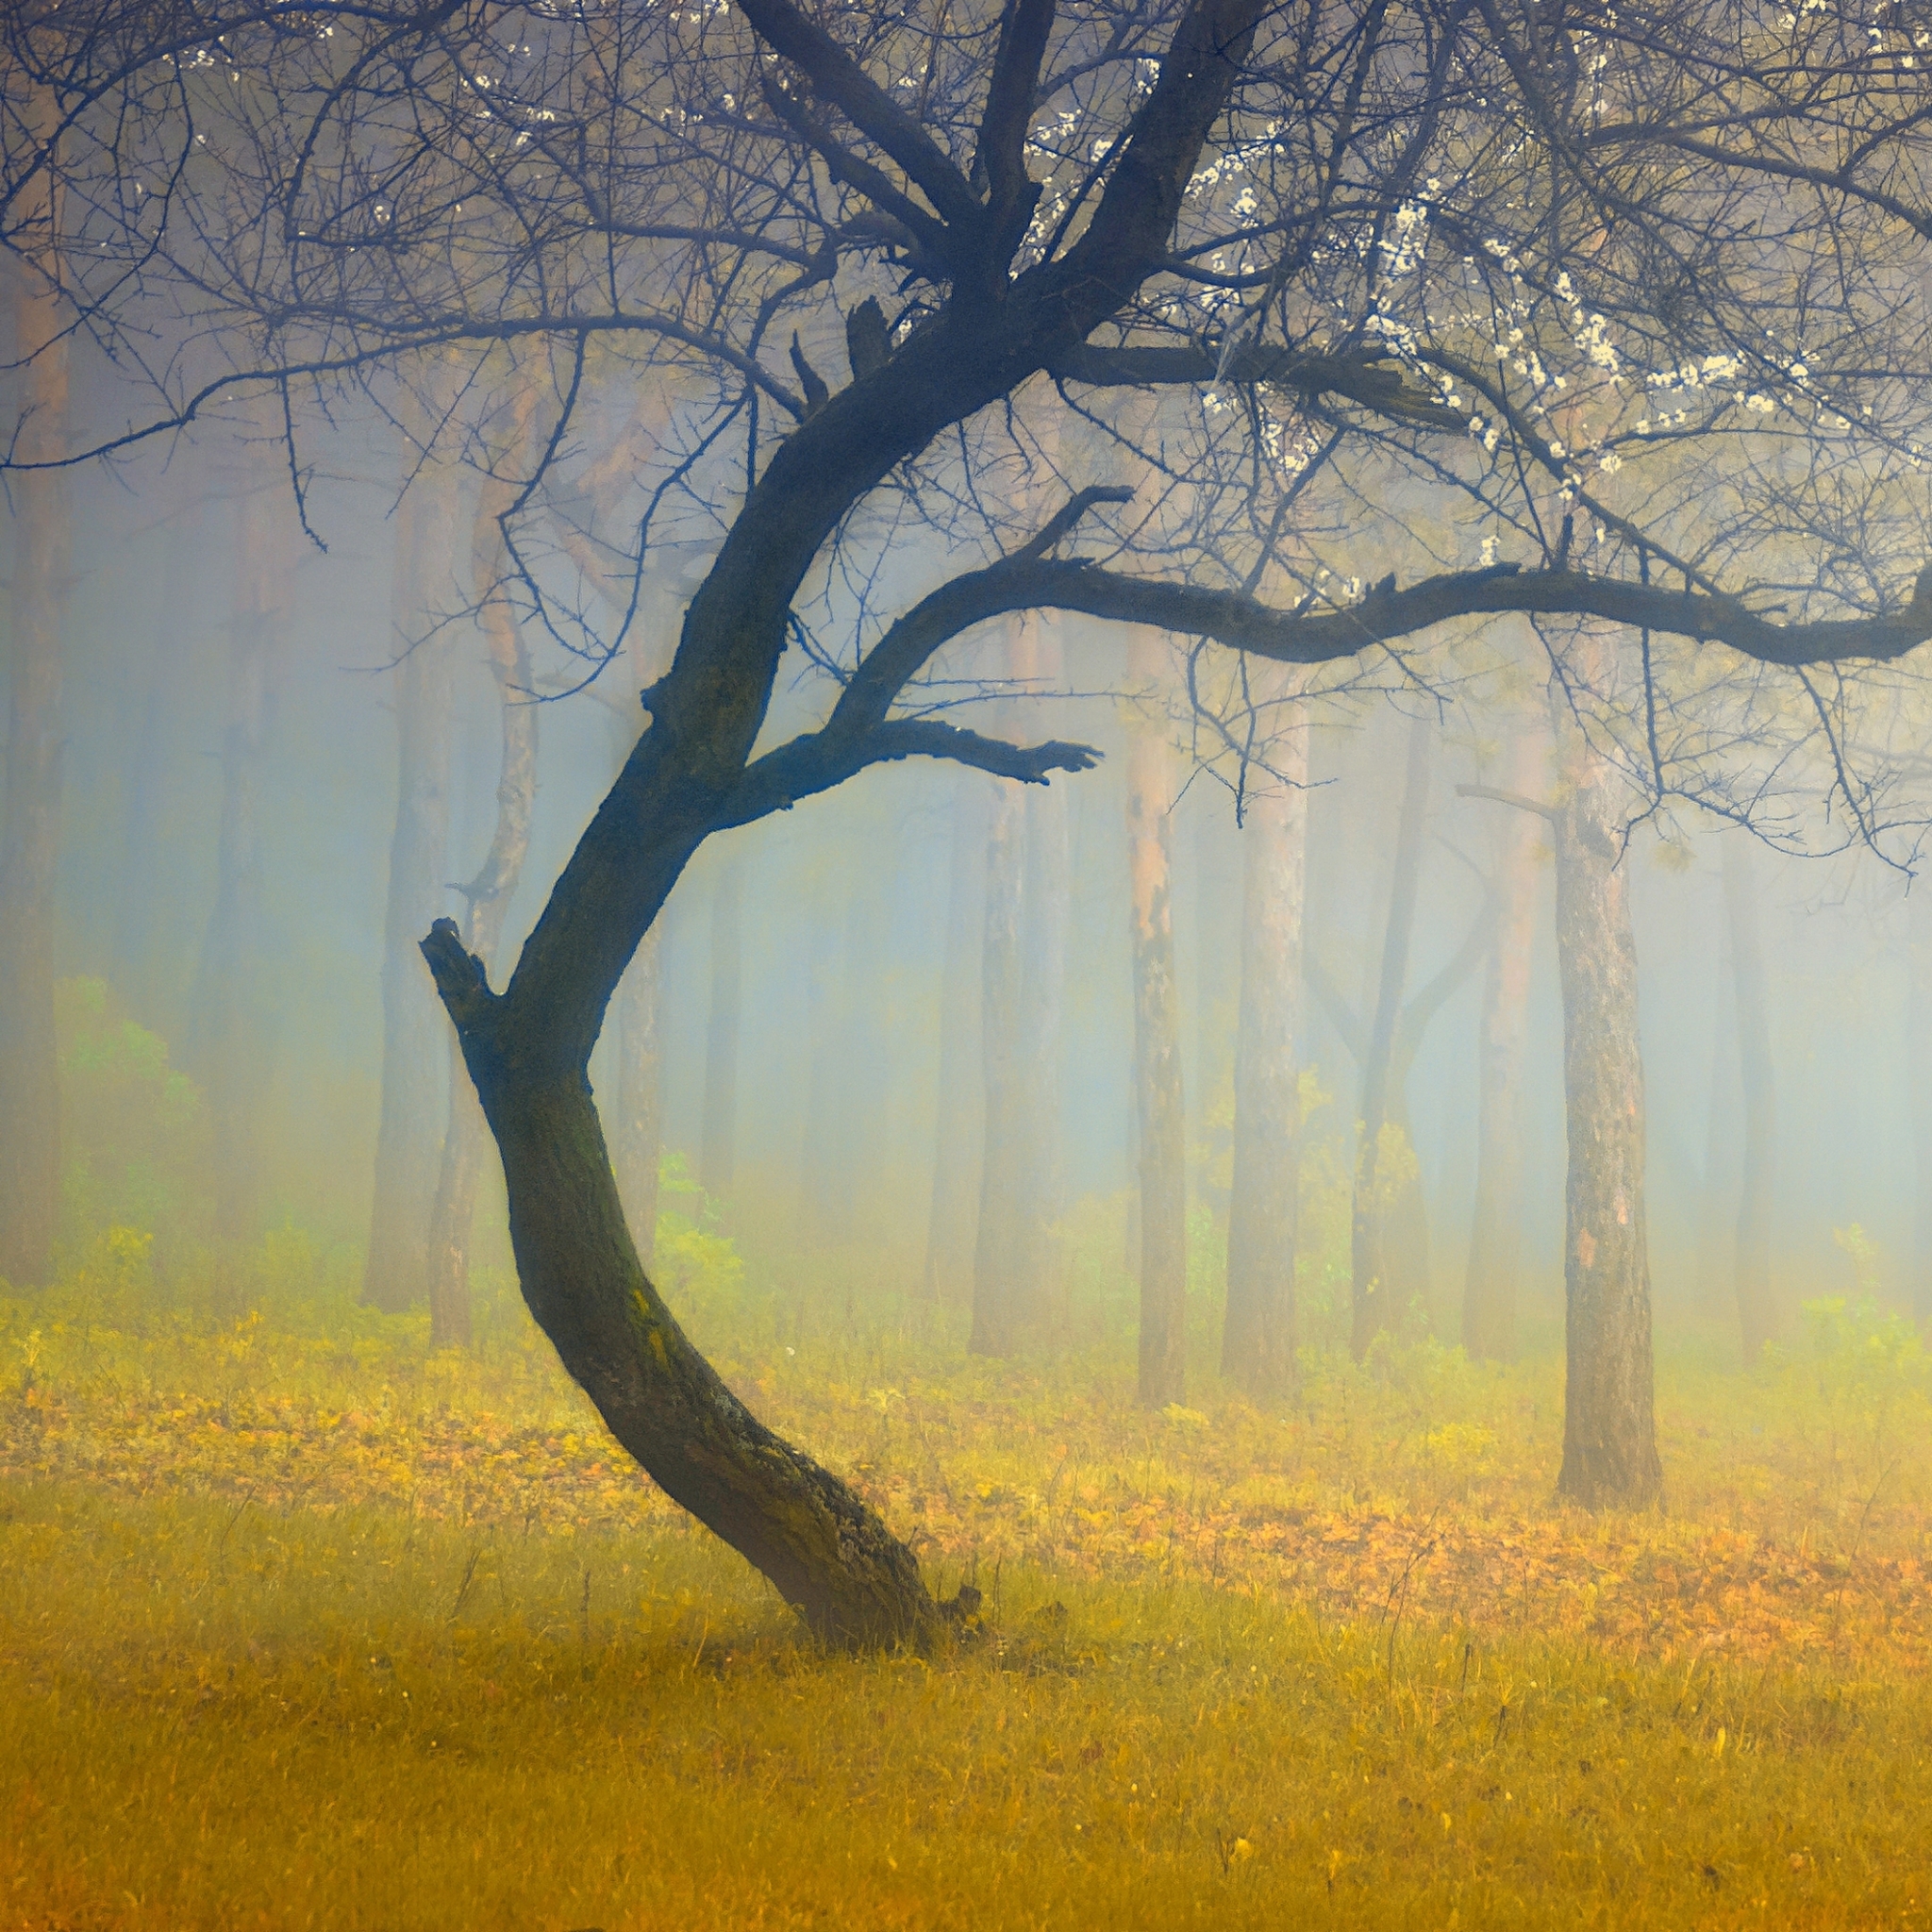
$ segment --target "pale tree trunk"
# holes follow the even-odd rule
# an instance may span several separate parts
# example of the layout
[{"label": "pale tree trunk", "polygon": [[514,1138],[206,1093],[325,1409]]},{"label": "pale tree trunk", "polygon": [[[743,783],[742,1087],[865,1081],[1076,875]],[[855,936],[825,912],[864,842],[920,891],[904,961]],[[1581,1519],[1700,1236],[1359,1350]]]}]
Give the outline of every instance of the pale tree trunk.
[{"label": "pale tree trunk", "polygon": [[[1069,878],[1065,802],[1057,789],[1003,787],[987,843],[981,1026],[985,1097],[979,1214],[974,1254],[973,1350],[1007,1356],[1024,1339],[1043,1336],[1057,1309],[1058,1261],[1054,1225],[1061,1212],[1060,1042]],[[1033,685],[1055,684],[1061,676],[1058,646],[1031,613],[1008,619],[1007,639],[1008,676]],[[1007,721],[1009,729],[1024,730],[1017,707]]]},{"label": "pale tree trunk", "polygon": [[1736,1238],[1734,1280],[1745,1361],[1756,1364],[1775,1327],[1771,1283],[1771,1235],[1775,1167],[1775,1083],[1771,1046],[1755,843],[1746,832],[1732,830],[1723,840],[1723,874],[1735,993],[1739,1065],[1742,1102],[1741,1184]]},{"label": "pale tree trunk", "polygon": [[[239,478],[234,518],[234,586],[227,678],[227,717],[221,749],[222,796],[218,824],[216,896],[208,925],[188,1018],[188,1059],[207,1095],[215,1163],[215,1232],[228,1245],[245,1243],[260,1232],[264,1106],[272,1087],[275,1017],[268,962],[264,806],[271,740],[284,663],[285,629],[298,533],[273,461],[265,455]],[[274,434],[265,416],[256,433],[265,439]]]},{"label": "pale tree trunk", "polygon": [[[1464,1349],[1473,1359],[1509,1360],[1515,1355],[1523,1205],[1523,1092],[1539,853],[1544,834],[1534,817],[1511,814],[1503,820],[1495,884],[1496,925],[1486,972],[1480,1025],[1478,1141],[1474,1208],[1465,1282],[1461,1333]],[[1516,738],[1507,781],[1515,791],[1533,797],[1542,790],[1543,742],[1525,730]]]},{"label": "pale tree trunk", "polygon": [[948,910],[940,999],[941,1060],[939,1069],[933,1173],[922,1290],[923,1299],[936,1304],[958,1299],[966,1274],[964,1262],[974,1237],[974,1111],[966,1099],[976,1041],[971,1004],[974,996],[974,941],[983,925],[981,880],[989,837],[981,778],[963,774],[951,808]]},{"label": "pale tree trunk", "polygon": [[[476,876],[460,890],[471,908],[465,948],[486,973],[496,956],[508,907],[527,853],[535,804],[540,706],[532,699],[529,666],[516,610],[501,583],[507,562],[498,519],[514,495],[515,458],[484,484],[472,529],[472,561],[491,672],[498,687],[502,746],[495,827],[488,853]],[[426,1244],[432,1346],[464,1348],[473,1338],[469,1273],[476,1192],[485,1143],[483,1110],[458,1059],[451,1065],[450,1105]],[[526,387],[517,397],[516,451],[525,445],[535,392]]]},{"label": "pale tree trunk", "polygon": [[1235,1109],[1222,1374],[1257,1400],[1277,1399],[1291,1390],[1295,1372],[1300,1106],[1297,1040],[1301,1020],[1306,856],[1307,745],[1305,728],[1292,728],[1271,755],[1277,777],[1270,791],[1248,803],[1242,833],[1243,866],[1241,971],[1234,1075]]},{"label": "pale tree trunk", "polygon": [[1588,1507],[1647,1506],[1659,1499],[1662,1480],[1655,1430],[1652,1320],[1644,1197],[1645,1137],[1635,951],[1613,771],[1590,747],[1574,721],[1560,713],[1556,724],[1565,746],[1560,801],[1550,811],[1556,854],[1556,931],[1565,1019],[1565,1080],[1568,1158],[1565,1259],[1567,1376],[1564,1449],[1558,1493]]},{"label": "pale tree trunk", "polygon": [[[1130,720],[1126,774],[1131,956],[1135,1010],[1134,1085],[1139,1135],[1140,1263],[1139,1395],[1142,1404],[1158,1407],[1182,1401],[1186,1383],[1186,1263],[1185,1117],[1170,886],[1171,817],[1174,761],[1165,717],[1151,708]],[[1158,694],[1172,674],[1165,634],[1137,627],[1129,654],[1129,675],[1137,689]]]},{"label": "pale tree trunk", "polygon": [[1700,1303],[1716,1314],[1726,1300],[1720,1284],[1736,1278],[1737,1206],[1740,1195],[1742,1131],[1739,1016],[1736,1009],[1737,978],[1729,917],[1720,920],[1709,1032],[1712,1045],[1706,1138],[1697,1219],[1698,1291]]},{"label": "pale tree trunk", "polygon": [[[60,1207],[60,1103],[54,1021],[55,898],[59,840],[61,768],[61,623],[71,563],[71,510],[66,471],[17,473],[8,484],[14,515],[12,577],[7,632],[8,698],[4,820],[0,827],[0,1277],[21,1286],[49,1278]],[[13,266],[13,357],[22,369],[20,459],[27,463],[55,461],[66,453],[70,358],[58,298],[58,267],[51,249],[54,206],[51,190],[37,186],[12,212],[25,258]],[[38,126],[54,119],[52,100],[37,90],[30,94],[29,119]]]},{"label": "pale tree trunk", "polygon": [[1915,1320],[1922,1328],[1932,1327],[1932,886],[1915,881],[1907,902],[1907,1072],[1913,1131],[1914,1201],[1911,1301]]},{"label": "pale tree trunk", "polygon": [[741,966],[741,860],[736,853],[722,858],[713,876],[709,930],[709,979],[706,1041],[706,1068],[700,1146],[699,1178],[707,1195],[719,1202],[730,1194],[734,1179]]},{"label": "pale tree trunk", "polygon": [[1377,992],[1364,1055],[1352,1225],[1352,1353],[1360,1361],[1376,1335],[1391,1324],[1400,1310],[1391,1306],[1395,1291],[1413,1291],[1415,1283],[1392,1273],[1389,1224],[1408,1177],[1383,1172],[1390,1159],[1408,1150],[1385,1145],[1385,1128],[1394,1125],[1390,1117],[1391,1074],[1419,886],[1424,825],[1429,785],[1431,738],[1428,723],[1420,715],[1409,724],[1407,767]]},{"label": "pale tree trunk", "polygon": [[[398,752],[398,793],[388,879],[381,986],[384,1024],[380,1112],[362,1299],[392,1313],[421,1302],[430,1291],[429,1235],[447,1105],[449,1049],[435,991],[417,949],[416,940],[447,899],[454,687],[453,648],[437,614],[454,604],[461,472],[454,462],[430,457],[398,505],[391,582],[392,634],[401,656],[393,675]],[[425,439],[442,426],[439,419],[416,425]],[[422,452],[411,443],[405,466],[413,470]]]}]

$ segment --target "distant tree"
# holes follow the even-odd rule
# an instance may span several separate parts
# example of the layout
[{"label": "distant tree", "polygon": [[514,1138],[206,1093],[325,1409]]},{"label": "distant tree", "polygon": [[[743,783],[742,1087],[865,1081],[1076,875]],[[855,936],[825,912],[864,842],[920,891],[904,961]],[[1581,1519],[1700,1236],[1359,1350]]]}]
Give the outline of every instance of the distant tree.
[{"label": "distant tree", "polygon": [[[1402,674],[1404,641],[1460,618],[1535,617],[1593,766],[1578,763],[1560,918],[1594,925],[1604,972],[1625,965],[1614,882],[1598,863],[1634,806],[1729,782],[1724,708],[1775,675],[1815,697],[1820,755],[1784,775],[1855,802],[1856,706],[1825,663],[1903,657],[1932,633],[1932,576],[1907,587],[1920,555],[1816,541],[1875,475],[1908,477],[1932,394],[1916,280],[1925,71],[1896,34],[1837,13],[1687,0],[1569,15],[1522,0],[1342,0],[1280,12],[1253,0],[1020,0],[991,9],[551,8],[495,0],[193,1],[174,9],[48,0],[8,12],[0,242],[25,250],[20,209],[51,171],[64,185],[64,309],[150,391],[116,399],[114,434],[66,455],[125,454],[261,390],[289,400],[297,493],[308,425],[444,351],[544,338],[580,363],[596,339],[630,345],[638,371],[702,365],[716,382],[679,455],[641,487],[637,571],[666,503],[718,539],[634,752],[574,852],[501,991],[445,922],[425,945],[504,1162],[518,1269],[529,1306],[621,1442],[834,1641],[920,1639],[941,1622],[910,1554],[849,1488],[755,1420],[688,1341],[638,1260],[585,1074],[608,1002],[698,845],[891,760],[944,756],[1024,783],[1091,765],[1084,745],[1015,742],[939,715],[934,657],[971,627],[1022,609],[1063,608],[1303,665],[1375,656]],[[1628,1503],[1656,1492],[1640,1220],[1614,1214],[1632,1148],[1613,1110],[1637,1099],[1614,1027],[1576,1089],[1607,1133],[1601,1171],[1573,1167],[1572,1218],[1613,1265],[1572,1301],[1573,1494]],[[589,637],[528,535],[545,475],[569,469],[575,384],[566,379],[506,533],[508,571],[550,641],[606,663],[625,640]],[[1026,518],[1027,418],[1071,411],[1099,426],[1108,475],[1065,477],[1062,508]],[[764,741],[781,660],[795,643],[838,680],[818,728]],[[821,636],[923,523],[927,590],[888,618],[871,595],[848,643]],[[1574,676],[1578,620],[1645,637],[1636,678]],[[1287,508],[1306,487],[1351,508],[1339,547],[1305,539]],[[43,85],[59,106],[58,140],[33,134],[21,101]],[[1144,437],[1115,404],[1142,387],[1171,397]],[[1411,529],[1415,491],[1443,506],[1435,553]],[[16,475],[57,457],[15,446]]]}]

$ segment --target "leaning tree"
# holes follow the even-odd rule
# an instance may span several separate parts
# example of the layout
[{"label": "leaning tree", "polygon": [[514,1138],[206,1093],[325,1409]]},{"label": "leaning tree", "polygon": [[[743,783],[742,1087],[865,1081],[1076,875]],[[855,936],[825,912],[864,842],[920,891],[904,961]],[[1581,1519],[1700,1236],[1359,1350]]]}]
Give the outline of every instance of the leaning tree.
[{"label": "leaning tree", "polygon": [[[27,381],[12,472],[135,453],[266,391],[286,423],[290,484],[307,517],[316,440],[456,356],[550,369],[526,465],[502,514],[506,575],[545,643],[594,671],[625,646],[625,623],[594,630],[545,518],[575,458],[578,406],[617,363],[691,400],[601,543],[639,578],[666,533],[714,550],[630,753],[500,988],[441,921],[423,944],[504,1163],[517,1266],[527,1304],[615,1435],[671,1495],[746,1556],[828,1640],[920,1641],[944,1623],[908,1549],[845,1484],[757,1422],[690,1343],[646,1274],[622,1210],[586,1067],[625,969],[700,844],[892,760],[944,757],[1027,784],[1091,766],[1089,747],[975,729],[944,655],[975,625],[1023,610],[1074,611],[1294,666],[1366,665],[1423,691],[1440,675],[1423,636],[1530,619],[1569,712],[1632,785],[1629,817],[1679,797],[1759,802],[1776,789],[1735,751],[1757,691],[1778,681],[1806,694],[1817,740],[1781,762],[1882,838],[1890,820],[1857,763],[1855,660],[1896,660],[1932,633],[1932,587],[1909,517],[1881,545],[1848,541],[1860,493],[1915,472],[1928,358],[1916,302],[1926,78],[1908,39],[1819,8],[1565,0],[919,0],[891,8],[796,0],[673,8],[628,0],[25,0],[7,11],[0,238],[34,291],[15,365],[68,355],[106,390],[108,430],[49,443]],[[774,702],[788,652],[826,674],[820,713],[788,736]],[[1648,1357],[1591,1378],[1650,1430]],[[1635,674],[1595,675],[1604,625],[1627,638]],[[1627,1271],[1598,1297],[1643,1291]]]}]

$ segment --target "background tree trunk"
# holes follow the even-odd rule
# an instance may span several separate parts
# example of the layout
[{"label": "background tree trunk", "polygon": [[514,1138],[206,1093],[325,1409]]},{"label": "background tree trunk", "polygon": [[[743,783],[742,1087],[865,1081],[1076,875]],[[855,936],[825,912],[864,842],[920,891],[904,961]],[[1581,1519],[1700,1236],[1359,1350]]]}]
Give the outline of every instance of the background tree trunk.
[{"label": "background tree trunk", "polygon": [[1394,1317],[1391,1289],[1401,1287],[1391,1274],[1388,1222],[1406,1175],[1383,1171],[1409,1149],[1384,1144],[1384,1128],[1390,1125],[1390,1078],[1419,888],[1424,823],[1429,785],[1431,733],[1426,720],[1419,715],[1409,725],[1407,768],[1376,999],[1364,1054],[1352,1227],[1352,1354],[1361,1360],[1374,1339]]},{"label": "background tree trunk", "polygon": [[[513,484],[491,476],[481,491],[473,527],[472,555],[482,625],[499,694],[502,743],[496,822],[490,848],[477,876],[460,891],[471,906],[467,949],[487,973],[499,946],[507,913],[527,853],[536,795],[540,705],[533,700],[527,657],[514,608],[500,585],[507,564],[498,518],[513,494]],[[486,1124],[475,1089],[459,1062],[451,1066],[449,1114],[426,1243],[432,1346],[467,1347],[473,1338],[469,1265]],[[518,449],[525,439],[535,393],[526,390],[519,400]]]},{"label": "background tree trunk", "polygon": [[936,1303],[958,1299],[973,1234],[974,1111],[967,1099],[976,1029],[972,1023],[974,938],[984,926],[982,881],[989,833],[982,778],[962,773],[952,806],[947,923],[940,998],[941,1053],[932,1183],[922,1291],[924,1299]]},{"label": "background tree trunk", "polygon": [[[978,1234],[974,1247],[974,1351],[1008,1356],[1026,1337],[1042,1338],[1057,1311],[1058,1270],[1054,1226],[1062,1209],[1060,1057],[1069,877],[1065,802],[1057,788],[1002,786],[987,844],[981,1027],[985,1103]],[[1008,676],[1029,687],[1057,684],[1061,676],[1058,641],[1043,634],[1036,613],[1010,618],[1007,627]],[[1008,707],[1005,728],[1024,731],[1022,708]]]},{"label": "background tree trunk", "polygon": [[1736,1280],[1737,1206],[1740,1197],[1743,1129],[1739,1056],[1740,1027],[1736,1006],[1737,984],[1730,923],[1727,916],[1719,921],[1709,1031],[1712,1046],[1705,1145],[1697,1219],[1697,1291],[1700,1304],[1720,1318],[1735,1315],[1721,1284]]},{"label": "background tree trunk", "polygon": [[[1523,1201],[1522,1099],[1535,913],[1537,858],[1545,828],[1532,815],[1513,813],[1502,819],[1496,889],[1496,925],[1485,978],[1479,1041],[1478,1143],[1475,1196],[1462,1311],[1462,1343],[1474,1359],[1509,1360],[1515,1354]],[[1513,790],[1532,798],[1542,791],[1543,743],[1525,730],[1516,739],[1507,781]]]},{"label": "background tree trunk", "polygon": [[1775,1085],[1771,1045],[1755,842],[1747,833],[1732,828],[1723,838],[1723,878],[1734,979],[1739,1066],[1742,1096],[1741,1178],[1735,1252],[1736,1298],[1745,1361],[1756,1364],[1775,1327],[1771,1281],[1771,1235],[1775,1167]]},{"label": "background tree trunk", "polygon": [[[232,1247],[252,1241],[260,1232],[263,1105],[272,1087],[275,1020],[267,971],[263,804],[279,680],[297,534],[274,463],[265,457],[242,475],[234,508],[234,585],[227,686],[227,718],[221,749],[222,798],[218,825],[216,892],[190,1004],[187,1058],[207,1096],[212,1135],[216,1238]],[[264,440],[273,434],[265,421],[258,432]]]},{"label": "background tree trunk", "polygon": [[[447,1114],[449,1044],[435,991],[416,945],[421,934],[447,902],[454,676],[452,641],[436,624],[439,608],[453,604],[461,473],[454,462],[431,458],[405,492],[396,510],[396,548],[391,578],[394,647],[402,653],[394,676],[399,790],[388,879],[381,986],[384,1026],[380,1112],[362,1299],[390,1313],[409,1307],[430,1292],[429,1238],[439,1174],[439,1145]],[[405,452],[406,470],[414,468],[422,453],[413,441]],[[418,425],[425,439],[443,426],[438,422]]]},{"label": "background tree trunk", "polygon": [[1907,1053],[1913,1139],[1914,1216],[1910,1298],[1915,1320],[1922,1329],[1932,1328],[1932,889],[1919,883],[1907,898]]},{"label": "background tree trunk", "polygon": [[[1131,949],[1135,1011],[1134,1080],[1139,1138],[1141,1261],[1139,1392],[1141,1403],[1158,1407],[1183,1400],[1186,1382],[1186,1231],[1185,1117],[1170,889],[1170,851],[1174,761],[1165,715],[1151,709],[1131,717],[1127,758],[1127,804]],[[1172,673],[1165,634],[1137,627],[1130,649],[1129,675],[1136,687],[1158,695]]]},{"label": "background tree trunk", "polygon": [[1295,1372],[1300,1101],[1297,1045],[1302,1006],[1302,949],[1306,863],[1307,742],[1304,729],[1292,729],[1271,756],[1282,782],[1249,804],[1243,829],[1242,935],[1235,1068],[1235,1109],[1222,1374],[1257,1400],[1278,1399],[1291,1388]]},{"label": "background tree trunk", "polygon": [[[17,474],[8,484],[16,521],[8,619],[8,704],[4,827],[0,827],[0,1276],[17,1285],[39,1284],[51,1275],[61,1198],[59,1078],[54,1020],[56,880],[59,847],[61,765],[61,621],[72,560],[70,494],[66,471]],[[22,460],[54,461],[66,453],[70,359],[58,299],[58,263],[37,256],[53,227],[50,191],[35,187],[15,212],[16,233],[27,237],[28,258],[13,265],[13,358],[22,370]],[[54,103],[38,89],[29,94],[31,119],[52,124]]]},{"label": "background tree trunk", "polygon": [[1647,1506],[1661,1495],[1661,1471],[1656,1443],[1651,1299],[1644,1204],[1645,1130],[1637,997],[1637,966],[1612,774],[1568,716],[1558,713],[1556,726],[1566,744],[1562,788],[1551,814],[1557,859],[1556,933],[1564,1007],[1568,1166],[1565,1258],[1567,1375],[1564,1452],[1558,1491],[1588,1507]]},{"label": "background tree trunk", "polygon": [[734,1173],[741,964],[741,857],[735,853],[723,858],[713,874],[709,928],[709,974],[699,1179],[708,1195],[716,1203],[730,1195]]}]

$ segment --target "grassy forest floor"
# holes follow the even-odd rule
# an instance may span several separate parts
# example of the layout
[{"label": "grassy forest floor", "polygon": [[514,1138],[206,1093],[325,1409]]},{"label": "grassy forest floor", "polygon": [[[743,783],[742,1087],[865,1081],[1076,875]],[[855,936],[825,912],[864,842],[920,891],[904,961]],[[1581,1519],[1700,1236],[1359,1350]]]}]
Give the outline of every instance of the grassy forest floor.
[{"label": "grassy forest floor", "polygon": [[491,1928],[1153,1926],[1910,1925],[1932,1914],[1932,1367],[1901,1324],[1840,1304],[1813,1305],[1802,1341],[1749,1375],[1680,1348],[1659,1369],[1667,1511],[1594,1519],[1551,1502],[1560,1435],[1560,1361],[1480,1368],[1425,1340],[1387,1346],[1362,1370],[1321,1357],[1288,1410],[1264,1415],[1208,1383],[1196,1407],[1140,1412],[1118,1351],[1028,1370],[975,1363],[941,1333],[712,1320],[700,1336],[758,1411],[860,1484],[946,1586],[974,1575],[992,1612],[983,1639],[945,1660],[819,1656],[756,1576],[678,1516],[621,1459],[528,1327],[503,1320],[479,1357],[430,1354],[419,1324],[366,1317],[121,1323],[99,1294],[0,1303],[0,1926]]}]

